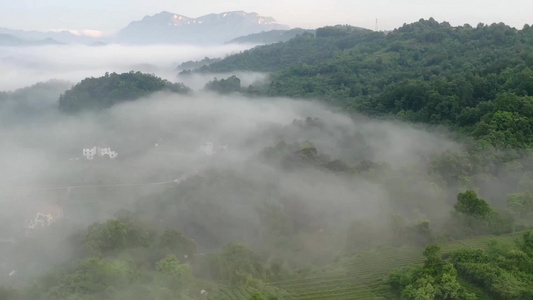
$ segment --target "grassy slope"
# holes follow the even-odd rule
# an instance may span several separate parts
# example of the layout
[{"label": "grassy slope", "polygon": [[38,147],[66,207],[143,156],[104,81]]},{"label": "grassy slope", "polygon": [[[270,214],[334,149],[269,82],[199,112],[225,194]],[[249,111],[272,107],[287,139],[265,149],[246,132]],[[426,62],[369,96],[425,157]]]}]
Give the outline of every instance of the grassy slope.
[{"label": "grassy slope", "polygon": [[[411,266],[411,265],[423,262],[422,248],[395,248],[389,247],[360,254],[345,260],[338,264],[318,271],[308,277],[271,283],[272,285],[288,291],[294,300],[329,299],[341,300],[348,299],[393,299],[397,298],[390,290],[384,280],[391,271]],[[516,233],[508,235],[479,237],[443,243],[441,245],[444,254],[463,247],[486,248],[491,241],[511,242],[522,233]],[[490,299],[480,290],[473,286],[466,284],[466,288],[477,295],[479,299]]]},{"label": "grassy slope", "polygon": [[207,299],[212,300],[247,300],[251,299],[256,292],[253,288],[247,287],[235,287],[225,286],[227,287],[222,287],[214,294],[208,295]]}]

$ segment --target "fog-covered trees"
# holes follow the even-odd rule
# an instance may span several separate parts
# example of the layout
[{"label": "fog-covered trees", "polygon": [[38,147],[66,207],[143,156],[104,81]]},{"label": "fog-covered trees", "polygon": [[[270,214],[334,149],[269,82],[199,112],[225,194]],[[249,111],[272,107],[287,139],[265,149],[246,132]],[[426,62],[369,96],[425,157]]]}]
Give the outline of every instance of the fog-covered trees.
[{"label": "fog-covered trees", "polygon": [[152,93],[160,91],[167,91],[177,93],[188,93],[190,89],[180,83],[172,83],[152,75],[132,71],[124,74],[110,73],[106,73],[105,76],[97,78],[92,77],[85,79],[60,96],[59,103],[59,109],[64,112],[70,113],[74,113],[86,110],[98,110],[108,108],[114,105],[125,101],[129,101],[150,95]]},{"label": "fog-covered trees", "polygon": [[97,253],[108,254],[131,247],[148,247],[152,243],[155,238],[156,233],[152,230],[144,228],[142,224],[136,224],[135,220],[125,219],[113,219],[103,223],[96,223],[89,227],[86,240],[88,247]]},{"label": "fog-covered trees", "polygon": [[520,148],[533,146],[533,117],[531,110],[533,87],[531,83],[533,63],[533,29],[526,26],[520,31],[501,23],[488,25],[452,27],[448,22],[439,23],[432,18],[405,25],[387,34],[345,26],[324,27],[316,30],[316,36],[302,36],[283,43],[254,48],[241,54],[231,56],[211,65],[203,71],[226,72],[237,70],[249,70],[267,72],[273,72],[268,90],[263,92],[269,95],[321,99],[350,111],[357,111],[372,115],[387,115],[410,121],[444,125],[477,138],[488,144],[504,148]]},{"label": "fog-covered trees", "polygon": [[454,226],[457,230],[462,231],[467,234],[489,234],[487,233],[498,234],[513,232],[515,225],[515,220],[507,211],[500,211],[493,208],[484,200],[478,197],[474,191],[469,190],[463,193],[459,193],[457,197],[457,202],[454,206],[456,214],[453,215],[452,222],[457,222]]},{"label": "fog-covered trees", "polygon": [[[193,282],[190,264],[196,250],[195,243],[175,229],[168,228],[162,231],[157,230],[148,223],[132,217],[127,217],[108,220],[103,223],[96,223],[88,227],[84,238],[70,240],[78,252],[76,256],[80,259],[71,261],[62,267],[56,268],[44,275],[39,275],[38,280],[26,290],[17,292],[6,289],[0,290],[6,295],[6,299],[129,299],[137,297],[148,299],[189,299],[189,289]],[[82,251],[86,247],[88,251]]]},{"label": "fog-covered trees", "polygon": [[157,263],[157,270],[162,273],[161,279],[164,286],[165,286],[172,291],[174,295],[180,295],[178,294],[186,295],[187,293],[186,287],[190,282],[192,278],[190,267],[187,265],[181,264],[179,260],[173,255],[168,255]]},{"label": "fog-covered trees", "polygon": [[437,245],[430,245],[424,251],[425,260],[423,266],[393,273],[390,275],[389,280],[390,285],[401,294],[401,299],[418,300],[470,300],[476,299],[475,295],[467,292],[459,282],[457,271],[451,262],[444,260],[441,256],[440,247]]},{"label": "fog-covered trees", "polygon": [[208,82],[205,86],[206,90],[215,92],[223,94],[227,94],[231,93],[238,92],[241,90],[241,80],[237,77],[234,75],[224,79],[220,79],[219,81],[216,77],[213,81]]},{"label": "fog-covered trees", "polygon": [[482,219],[487,217],[492,211],[492,210],[485,200],[478,198],[477,194],[473,191],[469,190],[464,193],[459,193],[457,197],[457,202],[454,206],[455,210],[466,215],[470,217]]},{"label": "fog-covered trees", "polygon": [[451,260],[458,270],[461,277],[470,282],[481,286],[496,299],[508,300],[515,299],[529,299],[533,298],[533,268],[533,236],[532,232],[526,232],[517,240],[516,245],[493,244],[489,249],[485,251],[477,249],[465,249],[454,252]]},{"label": "fog-covered trees", "polygon": [[507,206],[512,213],[520,217],[526,217],[533,213],[533,195],[529,191],[524,193],[515,193],[508,196],[507,201]]}]

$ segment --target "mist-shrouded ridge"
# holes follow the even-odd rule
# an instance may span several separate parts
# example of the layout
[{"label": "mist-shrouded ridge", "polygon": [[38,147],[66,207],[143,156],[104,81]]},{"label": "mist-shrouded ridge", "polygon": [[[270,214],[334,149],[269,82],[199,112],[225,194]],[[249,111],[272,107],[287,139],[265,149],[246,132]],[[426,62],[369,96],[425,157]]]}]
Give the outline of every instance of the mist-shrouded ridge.
[{"label": "mist-shrouded ridge", "polygon": [[[42,97],[42,114],[21,114],[19,118],[7,118],[0,124],[4,139],[0,140],[0,220],[0,249],[5,254],[0,261],[0,278],[11,286],[24,286],[38,274],[44,274],[56,267],[83,257],[89,225],[129,214],[146,223],[149,228],[175,228],[195,243],[200,257],[208,257],[231,243],[245,243],[264,257],[275,257],[297,268],[310,265],[323,266],[334,262],[347,248],[347,244],[356,243],[356,249],[369,249],[386,245],[397,239],[394,219],[403,218],[409,222],[431,220],[433,230],[437,230],[449,220],[449,210],[458,190],[449,187],[433,174],[433,159],[441,155],[463,153],[462,145],[450,139],[447,131],[397,121],[377,120],[355,114],[348,115],[319,102],[282,98],[250,98],[240,95],[225,96],[197,91],[189,96],[161,92],[136,100],[117,104],[107,109],[71,115],[60,113],[54,100],[70,84],[53,81],[10,93],[29,103],[22,95]],[[23,221],[43,207],[59,208],[64,215],[58,222],[39,231],[27,232]],[[116,159],[85,160],[81,149],[95,147],[108,147],[119,154]],[[7,115],[21,108],[1,102],[0,110]],[[347,230],[359,230],[356,241],[347,240]]]},{"label": "mist-shrouded ridge", "polygon": [[[138,210],[143,218],[159,224],[178,228],[196,240],[201,251],[212,251],[229,242],[243,241],[261,249],[275,251],[269,237],[258,233],[262,210],[291,198],[293,209],[300,207],[303,220],[316,220],[302,228],[300,238],[305,239],[305,231],[321,230],[332,235],[331,243],[315,249],[319,258],[344,239],[334,233],[355,219],[374,220],[383,227],[388,214],[409,211],[411,203],[384,184],[360,177],[353,178],[319,169],[281,169],[261,159],[263,150],[284,141],[289,142],[312,143],[320,153],[353,164],[366,160],[379,161],[389,166],[392,176],[402,176],[406,169],[426,170],[428,157],[446,151],[457,151],[460,147],[446,138],[445,134],[432,132],[399,123],[370,120],[361,116],[350,117],[341,113],[336,113],[317,103],[279,98],[250,100],[240,96],[223,97],[211,94],[198,94],[194,96],[170,95],[161,92],[143,100],[117,105],[99,114],[88,114],[74,117],[52,112],[53,118],[30,120],[2,129],[10,138],[1,140],[0,178],[2,193],[1,207],[10,207],[11,213],[22,215],[43,201],[61,205],[73,229],[81,229],[95,221],[104,221],[123,209]],[[100,145],[108,147],[119,152],[119,158],[106,164],[83,161],[81,149]],[[432,202],[418,212],[421,216],[440,215],[446,206],[447,192],[435,196],[433,189],[418,188],[412,195],[434,195]],[[319,119],[324,127],[303,129],[296,125],[310,116]],[[16,226],[12,225],[12,231],[5,229],[3,233],[7,239],[18,239]],[[59,251],[61,258],[51,254],[50,265],[72,255]],[[205,181],[207,185],[201,190],[189,190],[189,186]],[[216,206],[218,216],[211,220],[205,219]],[[423,176],[414,176],[411,180],[423,180]]]},{"label": "mist-shrouded ridge", "polygon": [[141,20],[132,22],[118,33],[116,37],[117,41],[122,43],[143,44],[218,44],[226,42],[238,37],[260,32],[278,29],[289,29],[289,26],[278,24],[273,18],[260,16],[256,13],[248,13],[241,11],[228,12],[217,14],[210,14],[196,18],[192,18],[165,11],[152,16],[146,16]]},{"label": "mist-shrouded ridge", "polygon": [[32,30],[30,31],[5,28],[0,27],[0,34],[5,35],[10,35],[19,39],[24,40],[24,44],[28,45],[49,44],[58,44],[64,43],[66,44],[73,43],[88,44],[93,43],[98,40],[89,36],[79,35],[75,34],[67,30],[51,31],[42,31]]}]

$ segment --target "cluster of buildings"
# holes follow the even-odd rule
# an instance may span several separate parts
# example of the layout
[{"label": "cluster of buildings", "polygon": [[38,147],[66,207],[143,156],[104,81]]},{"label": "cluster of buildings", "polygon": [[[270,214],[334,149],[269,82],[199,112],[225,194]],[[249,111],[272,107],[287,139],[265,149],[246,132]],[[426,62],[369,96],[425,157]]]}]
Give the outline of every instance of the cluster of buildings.
[{"label": "cluster of buildings", "polygon": [[92,160],[96,157],[97,158],[105,158],[112,159],[116,158],[119,154],[115,151],[112,151],[111,148],[107,147],[106,148],[100,147],[96,147],[96,146],[92,148],[84,148],[83,151],[83,156],[88,160]]},{"label": "cluster of buildings", "polygon": [[43,228],[49,226],[63,217],[63,211],[60,207],[47,204],[43,205],[37,209],[35,214],[29,219],[25,219],[24,225],[27,231],[31,231],[39,228]]}]

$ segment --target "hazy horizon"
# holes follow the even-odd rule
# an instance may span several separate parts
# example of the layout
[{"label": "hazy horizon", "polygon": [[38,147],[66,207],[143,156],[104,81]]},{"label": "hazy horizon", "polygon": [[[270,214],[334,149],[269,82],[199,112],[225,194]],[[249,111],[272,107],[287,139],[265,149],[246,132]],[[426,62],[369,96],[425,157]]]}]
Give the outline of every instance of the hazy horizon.
[{"label": "hazy horizon", "polygon": [[503,22],[519,29],[525,24],[531,24],[531,19],[527,12],[533,10],[533,2],[521,0],[499,1],[482,1],[476,0],[467,2],[455,0],[449,1],[412,1],[402,0],[398,1],[382,0],[369,2],[342,0],[328,1],[327,4],[319,0],[303,1],[296,0],[284,1],[277,0],[266,3],[255,0],[245,2],[232,0],[222,2],[206,0],[183,4],[168,0],[157,0],[149,2],[120,0],[110,1],[97,0],[83,3],[63,0],[45,1],[41,0],[25,1],[6,0],[0,14],[0,27],[24,30],[76,30],[88,35],[97,35],[101,33],[108,35],[115,33],[126,26],[132,21],[164,11],[168,11],[194,18],[208,14],[241,10],[275,18],[278,23],[293,27],[316,28],[327,25],[345,24],[372,29],[376,29],[376,18],[379,30],[391,30],[404,24],[416,21],[422,18],[427,19],[432,17],[441,22],[446,21],[455,26],[465,24],[476,25],[481,22],[487,24]]}]

